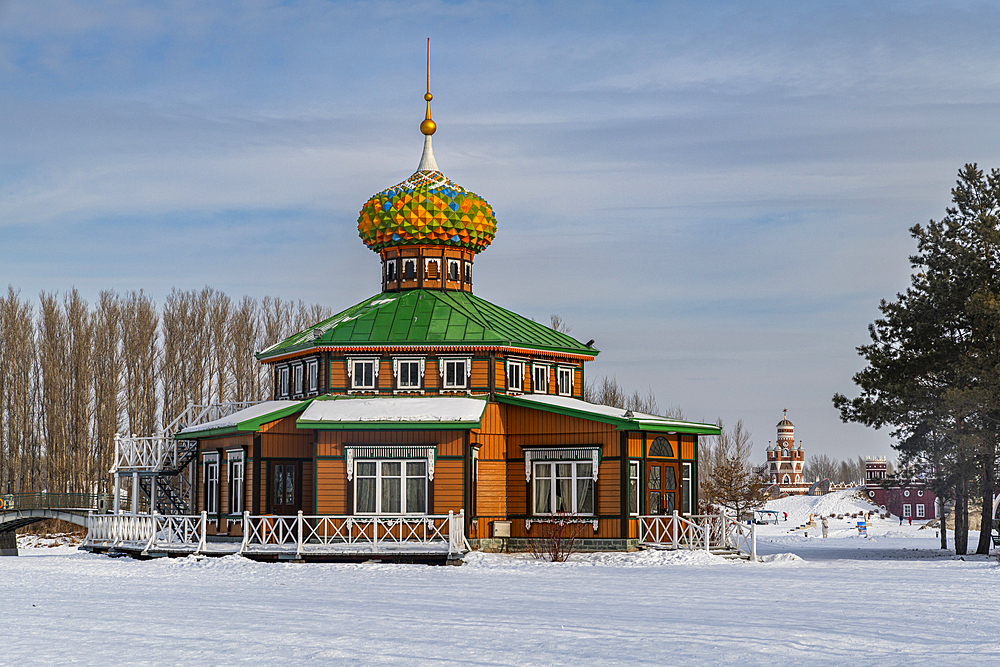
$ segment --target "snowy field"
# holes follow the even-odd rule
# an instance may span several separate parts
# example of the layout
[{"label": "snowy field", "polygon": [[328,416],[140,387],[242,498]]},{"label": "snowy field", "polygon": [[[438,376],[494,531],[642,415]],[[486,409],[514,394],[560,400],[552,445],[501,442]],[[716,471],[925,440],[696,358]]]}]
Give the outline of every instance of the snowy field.
[{"label": "snowy field", "polygon": [[789,522],[762,528],[758,547],[766,563],[733,562],[698,552],[578,555],[568,564],[546,564],[525,557],[472,553],[463,567],[399,565],[261,564],[235,557],[167,559],[143,562],[88,554],[65,546],[24,548],[19,558],[0,558],[0,586],[4,622],[0,664],[515,664],[796,664],[895,665],[996,664],[1000,658],[1000,567],[995,558],[969,556],[961,561],[938,549],[934,531],[887,521],[875,522],[868,539],[834,521],[829,539],[786,532],[809,516],[807,502],[855,502],[830,496],[819,499],[783,499]]}]

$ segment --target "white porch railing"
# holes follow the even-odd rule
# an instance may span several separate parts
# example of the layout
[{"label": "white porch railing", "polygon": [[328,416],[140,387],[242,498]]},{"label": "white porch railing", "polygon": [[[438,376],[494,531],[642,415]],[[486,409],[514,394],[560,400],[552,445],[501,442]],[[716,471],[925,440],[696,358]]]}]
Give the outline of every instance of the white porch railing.
[{"label": "white porch railing", "polygon": [[143,555],[159,550],[186,553],[270,553],[300,556],[346,553],[358,553],[360,546],[374,553],[446,553],[451,557],[471,550],[464,533],[465,518],[463,510],[458,513],[406,517],[306,516],[301,513],[289,516],[252,516],[247,512],[242,517],[243,543],[208,543],[206,532],[209,519],[205,512],[199,515],[91,514],[84,547],[141,549]]},{"label": "white porch railing", "polygon": [[464,509],[458,513],[450,512],[446,515],[429,515],[406,517],[369,517],[349,515],[328,515],[306,516],[300,512],[295,516],[255,516],[245,513],[243,518],[244,536],[239,553],[250,551],[292,550],[300,556],[306,553],[332,553],[356,550],[357,545],[368,545],[373,553],[384,551],[396,552],[446,549],[449,555],[460,554],[471,549],[464,535]]},{"label": "white porch railing", "polygon": [[710,552],[712,548],[733,549],[751,556],[752,560],[756,561],[756,532],[754,524],[746,525],[723,515],[681,515],[676,511],[669,515],[639,516],[639,540],[643,543],[675,549],[700,550]]}]

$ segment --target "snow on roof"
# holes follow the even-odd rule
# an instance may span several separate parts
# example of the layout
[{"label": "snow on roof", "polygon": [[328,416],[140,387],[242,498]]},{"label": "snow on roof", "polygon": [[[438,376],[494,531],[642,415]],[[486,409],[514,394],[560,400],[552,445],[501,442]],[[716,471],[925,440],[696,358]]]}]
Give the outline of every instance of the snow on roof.
[{"label": "snow on roof", "polygon": [[302,423],[396,422],[479,422],[486,407],[486,399],[457,397],[396,396],[389,397],[339,398],[314,401],[302,414],[298,421]]},{"label": "snow on roof", "polygon": [[219,419],[204,423],[188,426],[178,432],[180,434],[191,433],[224,428],[235,427],[242,422],[252,420],[257,420],[270,414],[298,405],[301,401],[285,400],[266,401],[241,410]]},{"label": "snow on roof", "polygon": [[[629,419],[628,411],[622,409],[604,405],[590,403],[582,400],[565,396],[542,394],[526,394],[517,397],[520,399],[565,409],[587,412],[617,419]],[[632,421],[653,421],[668,424],[685,425],[690,423],[639,412],[631,412]]]}]

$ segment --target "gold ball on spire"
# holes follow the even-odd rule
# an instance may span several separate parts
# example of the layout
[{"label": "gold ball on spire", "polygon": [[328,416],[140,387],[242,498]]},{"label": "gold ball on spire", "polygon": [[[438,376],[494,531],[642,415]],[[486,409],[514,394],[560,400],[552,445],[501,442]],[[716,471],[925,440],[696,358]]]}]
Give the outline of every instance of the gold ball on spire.
[{"label": "gold ball on spire", "polygon": [[421,122],[420,127],[420,131],[425,135],[433,135],[436,131],[436,124],[431,118],[427,118]]},{"label": "gold ball on spire", "polygon": [[434,98],[430,92],[428,92],[424,95],[424,99],[429,102],[430,101]]}]

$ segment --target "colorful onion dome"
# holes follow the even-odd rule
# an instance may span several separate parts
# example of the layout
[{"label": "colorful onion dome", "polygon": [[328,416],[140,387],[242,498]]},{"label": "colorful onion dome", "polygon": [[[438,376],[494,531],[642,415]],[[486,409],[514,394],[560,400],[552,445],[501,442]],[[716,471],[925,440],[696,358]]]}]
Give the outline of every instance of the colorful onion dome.
[{"label": "colorful onion dome", "polygon": [[[433,169],[420,169],[406,180],[371,197],[361,210],[358,221],[359,236],[370,249],[378,251],[391,246],[423,244],[461,246],[480,253],[491,243],[495,235],[497,223],[492,207],[481,197],[446,178],[433,164]],[[429,134],[425,141],[425,151],[420,167],[433,163],[433,155],[427,161],[430,138]]]},{"label": "colorful onion dome", "polygon": [[380,251],[384,248],[403,245],[437,245],[460,246],[476,252],[484,250],[494,239],[497,223],[492,208],[483,198],[449,180],[440,172],[433,155],[431,137],[438,127],[431,117],[430,66],[430,39],[427,40],[427,90],[424,96],[426,105],[425,118],[420,125],[421,133],[425,135],[423,153],[416,172],[406,180],[373,196],[366,202],[359,215],[358,226],[359,236],[371,250]]}]

